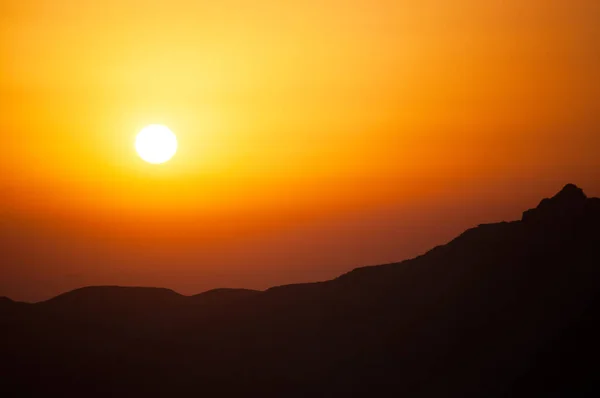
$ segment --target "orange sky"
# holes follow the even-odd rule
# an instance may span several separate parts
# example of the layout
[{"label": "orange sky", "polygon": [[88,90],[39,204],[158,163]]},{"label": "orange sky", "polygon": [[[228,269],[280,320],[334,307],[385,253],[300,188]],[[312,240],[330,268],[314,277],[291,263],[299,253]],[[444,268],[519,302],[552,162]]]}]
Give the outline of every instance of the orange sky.
[{"label": "orange sky", "polygon": [[[582,186],[590,195],[600,195],[600,8],[598,0],[386,1],[313,0],[290,2],[272,0],[170,1],[129,0],[79,1],[4,0],[0,4],[0,136],[3,152],[0,163],[0,295],[35,301],[86,284],[161,285],[189,294],[220,286],[265,288],[271,285],[329,278],[360,265],[399,260],[421,252],[476,223],[514,218],[570,181]],[[133,151],[135,133],[150,123],[167,124],[178,136],[180,150],[172,161],[160,166],[145,164]]]}]

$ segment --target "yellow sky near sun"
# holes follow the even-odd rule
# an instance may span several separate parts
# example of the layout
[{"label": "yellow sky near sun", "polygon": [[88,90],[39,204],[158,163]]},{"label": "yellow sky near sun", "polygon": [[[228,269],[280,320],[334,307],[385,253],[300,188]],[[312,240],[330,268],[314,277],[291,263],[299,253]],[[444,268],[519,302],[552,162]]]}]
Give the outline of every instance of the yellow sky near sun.
[{"label": "yellow sky near sun", "polygon": [[[172,1],[24,1],[2,1],[0,17],[0,125],[4,154],[0,160],[3,201],[22,211],[99,213],[125,209],[126,214],[236,211],[247,207],[263,212],[278,207],[339,207],[341,202],[398,200],[461,180],[482,183],[497,176],[537,175],[563,168],[598,167],[600,94],[600,4],[593,0],[477,1],[366,1],[316,0],[289,2],[270,0]],[[132,146],[136,132],[151,122],[168,125],[178,136],[180,150],[172,162],[158,168],[140,162]],[[565,147],[578,154],[574,160],[564,156]]]}]

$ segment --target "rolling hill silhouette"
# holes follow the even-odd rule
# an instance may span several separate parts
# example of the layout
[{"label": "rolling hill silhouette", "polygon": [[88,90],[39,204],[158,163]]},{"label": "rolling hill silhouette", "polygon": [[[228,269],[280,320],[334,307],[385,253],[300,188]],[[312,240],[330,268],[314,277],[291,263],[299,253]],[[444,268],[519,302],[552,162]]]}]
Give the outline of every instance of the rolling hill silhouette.
[{"label": "rolling hill silhouette", "polygon": [[219,289],[194,296],[182,296],[168,289],[105,287],[89,287],[70,292],[42,303],[26,304],[0,298],[0,393],[3,397],[36,395],[87,396],[275,396],[280,397],[329,396],[494,397],[577,397],[600,396],[600,199],[586,197],[582,190],[570,183],[554,197],[544,200],[535,208],[524,212],[520,221],[480,225],[414,259],[392,264],[359,268],[327,282],[280,286],[263,291]]}]

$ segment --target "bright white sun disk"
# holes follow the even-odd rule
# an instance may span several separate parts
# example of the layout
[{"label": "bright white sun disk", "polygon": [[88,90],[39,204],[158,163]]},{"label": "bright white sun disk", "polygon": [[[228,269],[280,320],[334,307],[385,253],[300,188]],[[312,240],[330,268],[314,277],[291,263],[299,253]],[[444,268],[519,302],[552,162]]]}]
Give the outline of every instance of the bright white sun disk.
[{"label": "bright white sun disk", "polygon": [[178,144],[176,136],[167,126],[154,124],[153,125],[149,125],[142,129],[136,138],[135,147],[137,152],[141,158],[147,162],[154,164],[158,164],[163,163],[171,159],[175,154],[177,150]]}]

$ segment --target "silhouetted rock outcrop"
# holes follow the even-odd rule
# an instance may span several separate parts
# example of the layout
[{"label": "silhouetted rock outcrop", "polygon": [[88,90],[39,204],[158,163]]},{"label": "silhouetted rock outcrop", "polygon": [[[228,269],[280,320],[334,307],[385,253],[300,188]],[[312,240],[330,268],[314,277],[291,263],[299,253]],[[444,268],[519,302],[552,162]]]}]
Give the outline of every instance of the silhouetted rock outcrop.
[{"label": "silhouetted rock outcrop", "polygon": [[548,396],[586,397],[599,395],[600,319],[600,200],[586,197],[575,185],[567,185],[561,192],[524,213],[521,221],[481,225],[417,258],[398,263],[358,268],[331,281],[275,287],[262,292],[222,288],[187,298],[167,289],[151,289],[106,287],[81,289],[45,302],[20,308],[0,304],[0,371],[2,396],[42,395],[83,396],[170,396],[189,395],[300,396],[515,397]]},{"label": "silhouetted rock outcrop", "polygon": [[583,191],[573,184],[567,184],[555,197],[543,199],[537,207],[524,212],[522,220],[525,222],[543,222],[548,223],[565,221],[574,219],[583,215],[587,202],[587,197]]},{"label": "silhouetted rock outcrop", "polygon": [[66,306],[73,305],[77,306],[92,305],[109,305],[113,304],[119,306],[133,302],[149,305],[153,302],[161,302],[180,299],[182,296],[170,289],[158,288],[136,287],[102,286],[91,286],[82,288],[65,293],[42,303],[42,305],[49,306]]}]

